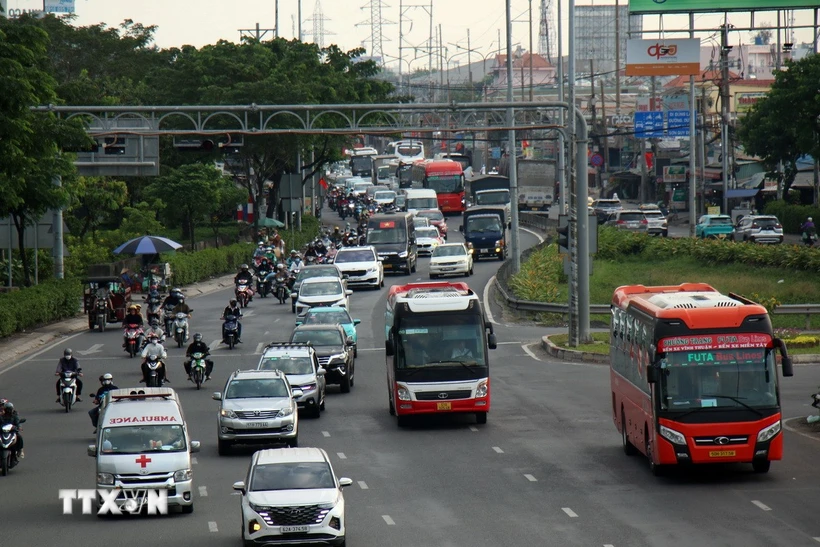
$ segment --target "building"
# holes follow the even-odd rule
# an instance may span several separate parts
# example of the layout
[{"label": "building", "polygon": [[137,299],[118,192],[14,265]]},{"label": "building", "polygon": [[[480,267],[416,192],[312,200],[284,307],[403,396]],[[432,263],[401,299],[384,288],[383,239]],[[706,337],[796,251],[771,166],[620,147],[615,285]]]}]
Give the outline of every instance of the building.
[{"label": "building", "polygon": [[[579,74],[589,72],[589,61],[592,60],[594,73],[609,73],[615,70],[616,52],[616,30],[615,26],[616,14],[616,5],[610,5],[582,5],[576,6],[576,57],[578,65],[576,70]],[[626,46],[630,31],[634,32],[642,30],[642,16],[638,15],[629,16],[627,1],[618,6],[618,25],[620,49],[620,68],[624,69],[626,58]],[[632,38],[640,38],[641,34],[634,34]]]}]

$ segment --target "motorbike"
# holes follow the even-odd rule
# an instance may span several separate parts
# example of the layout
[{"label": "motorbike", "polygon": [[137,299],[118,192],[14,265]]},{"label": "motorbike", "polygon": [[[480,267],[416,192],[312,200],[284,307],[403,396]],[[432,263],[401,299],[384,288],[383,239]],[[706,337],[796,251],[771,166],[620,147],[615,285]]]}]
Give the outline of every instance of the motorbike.
[{"label": "motorbike", "polygon": [[197,391],[199,390],[206,377],[206,363],[205,354],[198,352],[194,352],[191,357],[191,380],[195,383]]},{"label": "motorbike", "polygon": [[224,330],[225,332],[223,342],[229,346],[229,350],[235,347],[238,336],[238,318],[232,314],[225,317]]},{"label": "motorbike", "polygon": [[70,371],[63,372],[60,381],[60,403],[64,408],[66,413],[70,412],[72,406],[76,403],[77,395],[77,378],[82,369],[78,369],[78,372]]},{"label": "motorbike", "polygon": [[148,374],[146,381],[146,387],[161,387],[162,383],[160,380],[160,368],[164,366],[163,362],[155,355],[151,355],[147,357]]},{"label": "motorbike", "polygon": [[171,336],[172,332],[173,320],[173,313],[174,305],[169,304],[164,307],[164,324],[166,336]]},{"label": "motorbike", "polygon": [[126,326],[124,329],[125,347],[125,351],[129,353],[129,356],[133,358],[140,350],[142,346],[144,330],[140,326]]},{"label": "motorbike", "polygon": [[281,304],[284,304],[287,299],[287,282],[284,280],[277,280],[274,289],[274,293]]},{"label": "motorbike", "polygon": [[804,232],[802,238],[803,243],[807,246],[812,247],[817,243],[818,237],[816,233],[812,233]]},{"label": "motorbike", "polygon": [[271,291],[270,283],[264,279],[266,278],[268,272],[263,272],[265,273],[261,274],[257,280],[257,291],[262,298],[266,298]]},{"label": "motorbike", "polygon": [[174,322],[174,339],[177,343],[178,347],[181,348],[186,340],[186,334],[188,322],[188,315],[183,312],[178,312],[175,317]]},{"label": "motorbike", "polygon": [[94,312],[96,314],[95,321],[96,326],[99,328],[100,332],[104,332],[106,328],[108,311],[107,308],[106,300],[102,298],[99,298],[96,300]]},{"label": "motorbike", "polygon": [[[4,476],[8,475],[9,470],[16,465],[14,451],[11,447],[16,444],[18,436],[18,428],[14,424],[10,423],[2,426],[0,430],[0,474]],[[20,419],[19,424],[25,423],[25,419]]]},{"label": "motorbike", "polygon": [[153,319],[155,319],[162,324],[162,314],[163,316],[161,305],[160,303],[149,303],[147,313],[147,321],[149,325]]},{"label": "motorbike", "polygon": [[248,284],[244,283],[239,283],[235,290],[236,297],[239,304],[241,308],[245,308],[249,304],[250,296]]}]

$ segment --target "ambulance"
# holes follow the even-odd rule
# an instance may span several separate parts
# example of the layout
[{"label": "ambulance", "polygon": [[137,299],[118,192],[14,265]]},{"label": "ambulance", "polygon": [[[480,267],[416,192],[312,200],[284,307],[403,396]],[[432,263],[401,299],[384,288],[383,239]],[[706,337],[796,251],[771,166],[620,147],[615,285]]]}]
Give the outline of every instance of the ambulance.
[{"label": "ambulance", "polygon": [[109,391],[102,402],[96,443],[88,446],[88,455],[96,459],[97,490],[119,489],[117,504],[134,500],[140,502],[161,490],[167,491],[168,508],[177,507],[184,513],[193,513],[193,488],[191,454],[200,451],[200,442],[190,440],[181,405],[175,390],[168,388],[129,388]]}]

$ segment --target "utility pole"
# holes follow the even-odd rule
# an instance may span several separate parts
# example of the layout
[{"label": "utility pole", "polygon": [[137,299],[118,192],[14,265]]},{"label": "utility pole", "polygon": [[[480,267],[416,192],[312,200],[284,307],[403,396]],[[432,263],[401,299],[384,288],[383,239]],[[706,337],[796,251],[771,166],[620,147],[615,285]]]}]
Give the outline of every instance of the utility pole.
[{"label": "utility pole", "polygon": [[[568,186],[567,181],[572,180],[568,170],[571,163],[566,161],[566,148],[567,144],[564,133],[565,132],[559,131],[557,162],[557,180],[559,191],[559,214],[567,214],[567,197]],[[563,45],[562,0],[557,1],[557,47],[558,65],[557,70],[558,98],[559,102],[564,102],[564,76]],[[563,127],[565,123],[565,113],[564,109],[559,109],[559,125]],[[571,109],[568,116],[574,117]]]},{"label": "utility pole", "polygon": [[615,58],[616,100],[616,115],[620,115],[621,111],[621,98],[620,75],[620,13],[619,0],[615,0]]},{"label": "utility pole", "polygon": [[[696,166],[697,133],[696,132],[696,117],[695,76],[690,74],[689,83],[689,100],[690,122],[689,126],[690,130],[689,149],[689,197],[688,201],[689,217],[689,230],[691,238],[695,236],[696,216],[696,201],[695,201],[697,189]],[[695,37],[694,30],[694,13],[690,12],[689,16],[690,36],[691,40]]]},{"label": "utility pole", "polygon": [[439,64],[440,84],[439,93],[443,90],[444,84],[444,62],[445,64],[443,46],[442,26],[440,23],[438,26],[438,42],[439,60]]},{"label": "utility pole", "polygon": [[[591,126],[590,137],[593,131],[597,133],[598,124],[597,123],[596,107],[595,88],[594,74],[593,59],[589,59],[590,81],[590,95],[589,104],[592,124]],[[596,183],[600,188],[600,170],[598,170],[596,178]],[[603,84],[602,79],[601,82]]]},{"label": "utility pole", "polygon": [[[430,84],[432,89],[432,81],[433,59],[433,35],[434,31],[433,16],[433,0],[430,0],[429,14],[430,18],[429,28],[428,51],[428,71],[431,84]],[[431,94],[431,101],[432,99],[432,92]]]},{"label": "utility pole", "polygon": [[475,101],[472,70],[471,59],[471,50],[470,31],[470,27],[467,30],[467,43],[468,69],[468,73],[470,92],[471,101]]},{"label": "utility pole", "polygon": [[398,88],[400,93],[401,93],[403,82],[402,74],[403,66],[402,68],[403,58],[403,25],[404,13],[403,0],[400,0],[399,9],[399,18],[398,57],[399,62],[398,73]]},{"label": "utility pole", "polygon": [[[777,41],[776,48],[777,46],[776,63],[776,72],[779,72],[781,68],[781,35],[780,31],[781,25],[781,11],[777,10]],[[779,162],[777,167],[778,173],[778,178],[776,200],[783,200],[784,195],[783,166],[782,162]],[[728,29],[727,34],[728,36]]]},{"label": "utility pole", "polygon": [[275,12],[274,33],[274,37],[277,38],[280,36],[279,28],[279,0],[275,0],[275,4],[274,8]]},{"label": "utility pole", "polygon": [[[54,209],[52,224],[52,228],[54,239],[53,246],[54,268],[54,275],[56,279],[63,279],[64,277],[63,216],[62,206]],[[58,188],[62,186],[62,180],[60,175],[56,175],[53,179],[53,184]],[[9,264],[11,264],[11,253],[9,253]],[[12,238],[12,233],[9,229],[9,237]],[[11,287],[11,274],[9,277]],[[21,253],[26,251],[21,249]],[[35,222],[39,222],[38,218]]]},{"label": "utility pole", "polygon": [[[602,168],[604,173],[608,172],[609,153],[608,132],[608,126],[606,110],[606,103],[604,85],[604,79],[602,78],[598,81],[600,82],[601,100],[601,116],[602,122],[601,126],[603,130],[603,164]],[[603,181],[601,184],[601,188],[603,188]]]},{"label": "utility pole", "polygon": [[302,42],[303,38],[302,29],[302,4],[301,0],[297,0],[298,4],[297,10],[298,24],[298,42]]},{"label": "utility pole", "polygon": [[[513,107],[509,106],[506,111],[508,130],[508,159],[511,200],[511,245],[512,273],[518,273],[520,269],[520,260],[518,235],[518,191],[516,145],[515,129],[513,129],[515,117]],[[506,0],[506,41],[507,57],[506,61],[507,83],[507,99],[508,103],[513,103],[512,60],[512,31],[511,0]]]},{"label": "utility pole", "polygon": [[532,20],[532,0],[529,0],[529,69],[529,101],[533,103],[533,43]]},{"label": "utility pole", "polygon": [[[728,207],[729,169],[729,152],[730,142],[728,134],[729,130],[729,78],[728,55],[731,48],[728,42],[728,34],[729,26],[726,19],[721,27],[721,84],[720,88],[721,104],[721,147],[722,169],[722,214],[729,214]],[[778,188],[781,188],[782,182],[778,182]]]}]

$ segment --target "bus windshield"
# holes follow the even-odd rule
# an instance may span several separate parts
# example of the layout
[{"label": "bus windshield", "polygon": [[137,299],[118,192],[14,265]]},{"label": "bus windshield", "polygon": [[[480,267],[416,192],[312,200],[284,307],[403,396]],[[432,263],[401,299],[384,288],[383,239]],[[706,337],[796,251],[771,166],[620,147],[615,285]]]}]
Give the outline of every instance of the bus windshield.
[{"label": "bus windshield", "polygon": [[370,170],[372,161],[370,156],[353,156],[351,159],[351,167],[356,171],[366,170]]},{"label": "bus windshield", "polygon": [[748,348],[744,349],[720,349],[686,352],[669,352],[661,359],[660,392],[660,404],[662,409],[675,411],[708,408],[747,408],[772,407],[778,405],[777,381],[773,352],[764,348]]},{"label": "bus windshield", "polygon": [[421,369],[441,367],[484,367],[487,363],[484,350],[482,325],[480,316],[474,315],[443,314],[432,316],[408,316],[401,319],[396,340],[396,367],[400,369]]},{"label": "bus windshield", "polygon": [[436,191],[437,194],[446,193],[457,193],[463,191],[463,178],[459,175],[448,175],[444,176],[428,176],[426,179],[426,183],[425,187]]}]

